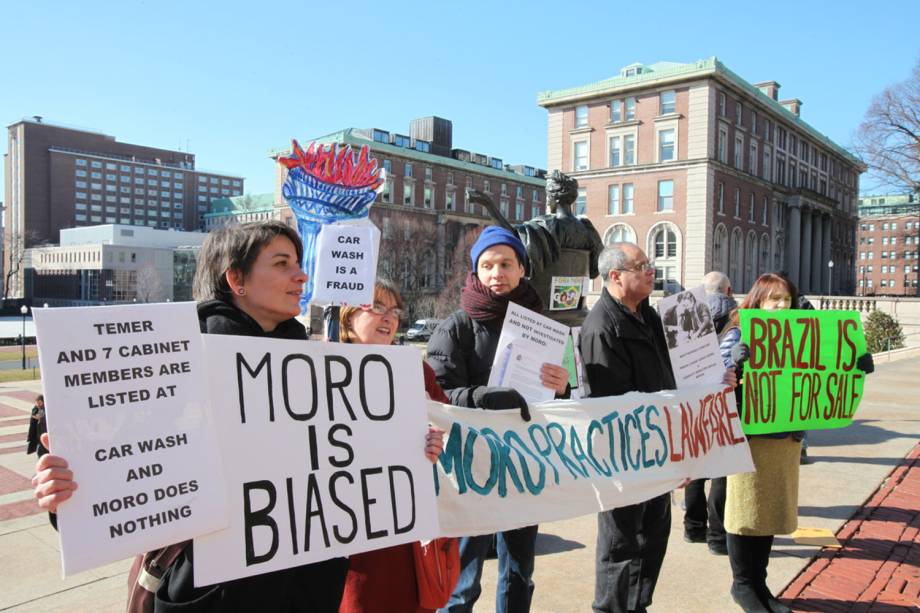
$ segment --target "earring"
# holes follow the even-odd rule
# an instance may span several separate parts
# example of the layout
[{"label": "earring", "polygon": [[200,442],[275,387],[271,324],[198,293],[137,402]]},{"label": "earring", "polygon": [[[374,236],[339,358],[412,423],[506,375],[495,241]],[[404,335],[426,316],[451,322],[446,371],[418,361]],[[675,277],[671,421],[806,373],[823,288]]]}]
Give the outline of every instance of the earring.
[{"label": "earring", "polygon": [[242,288],[242,287],[237,290],[237,294],[241,296],[243,296],[247,293],[246,292],[245,288]]}]

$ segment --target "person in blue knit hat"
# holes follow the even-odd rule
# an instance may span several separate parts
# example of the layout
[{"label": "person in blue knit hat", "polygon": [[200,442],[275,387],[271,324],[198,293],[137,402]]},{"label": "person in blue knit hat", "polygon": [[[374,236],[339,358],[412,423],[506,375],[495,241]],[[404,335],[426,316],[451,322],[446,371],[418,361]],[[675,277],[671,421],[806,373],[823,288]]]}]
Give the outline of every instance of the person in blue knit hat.
[{"label": "person in blue knit hat", "polygon": [[[440,324],[429,339],[427,359],[437,376],[438,381],[453,405],[493,410],[519,409],[523,420],[530,421],[529,409],[522,395],[512,388],[488,387],[488,381],[505,315],[510,302],[540,313],[543,307],[540,297],[525,276],[529,266],[526,248],[514,232],[495,226],[487,226],[470,251],[472,269],[461,292],[460,308]],[[538,527],[530,526],[493,535],[489,534],[462,538],[460,542],[461,575],[448,604],[440,611],[470,613],[481,593],[480,581],[484,562],[494,536],[499,568],[495,611],[501,613],[529,611],[533,590],[534,550]],[[546,363],[541,368],[541,383],[556,392],[557,397],[568,397],[568,372],[560,366]]]}]

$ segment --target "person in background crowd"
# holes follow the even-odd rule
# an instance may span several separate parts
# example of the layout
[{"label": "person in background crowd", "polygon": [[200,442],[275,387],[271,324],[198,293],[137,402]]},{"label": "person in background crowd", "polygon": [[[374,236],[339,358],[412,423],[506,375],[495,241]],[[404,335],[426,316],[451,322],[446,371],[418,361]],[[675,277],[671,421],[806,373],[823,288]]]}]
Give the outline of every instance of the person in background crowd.
[{"label": "person in background crowd", "polygon": [[[200,249],[194,285],[201,331],[205,333],[301,340],[307,340],[306,329],[294,317],[300,313],[299,299],[308,276],[302,272],[303,246],[296,232],[279,221],[246,224],[218,229],[209,234]],[[196,588],[193,582],[192,547],[187,547],[167,571],[155,594],[154,610],[159,612],[273,611],[284,612],[308,611],[337,613],[342,596],[348,565],[347,559],[339,558]],[[39,506],[53,512],[71,496],[76,484],[64,458],[50,454],[39,459],[33,483]]]},{"label": "person in background crowd", "polygon": [[[655,269],[644,252],[633,243],[615,243],[602,252],[597,266],[605,283],[601,295],[582,325],[580,348],[584,369],[587,398],[614,396],[634,391],[655,392],[676,387],[661,319],[647,301],[654,287]],[[645,612],[650,605],[667,547],[671,521],[670,494],[666,493],[644,502],[603,512],[598,514],[595,593],[593,610],[599,613]],[[725,379],[726,385],[735,385],[734,371],[728,368]]]},{"label": "person in background crowd", "polygon": [[[421,613],[433,611],[419,606],[418,585],[412,543],[351,555],[348,574],[340,613],[387,613],[395,611],[407,613]],[[396,335],[405,306],[396,286],[387,280],[378,278],[375,285],[373,304],[365,307],[343,307],[339,315],[339,327],[340,341],[345,343],[391,345]],[[450,402],[438,384],[433,369],[422,361],[426,393],[430,399],[445,403]],[[443,431],[430,425],[426,439],[425,455],[434,464],[443,449]]]},{"label": "person in background crowd", "polygon": [[[438,381],[453,405],[494,410],[519,409],[524,420],[530,421],[529,407],[523,397],[514,389],[487,386],[490,373],[508,304],[512,302],[539,313],[544,306],[537,292],[525,278],[528,263],[525,246],[514,233],[498,226],[488,226],[471,249],[472,269],[461,292],[461,308],[443,321],[433,333],[428,344],[428,362],[436,373]],[[537,525],[498,533],[496,537],[499,571],[496,599],[496,612],[528,612],[534,587],[532,581]],[[451,599],[442,611],[457,613],[471,611],[481,592],[480,582],[483,565],[494,535],[480,535],[460,539],[461,575]],[[559,365],[542,364],[540,381],[562,398],[568,394],[568,371]]]},{"label": "person in background crowd", "polygon": [[[706,542],[711,553],[718,555],[727,555],[725,531],[723,525],[726,477],[711,479],[708,501],[705,490],[706,479],[693,479],[685,489],[684,540],[691,543]],[[716,334],[720,334],[728,323],[732,311],[738,306],[732,295],[732,285],[728,276],[718,271],[711,271],[702,278],[707,302],[714,325]]]},{"label": "person in background crowd", "polygon": [[[801,431],[747,436],[756,472],[728,476],[724,523],[728,553],[733,575],[731,596],[744,611],[751,613],[785,613],[791,610],[771,593],[766,583],[767,571],[774,535],[792,533],[797,526],[798,481]],[[767,273],[757,279],[738,309],[784,310],[798,304],[798,291],[790,280],[779,274]],[[720,348],[725,366],[736,365],[740,372],[749,354],[749,348],[742,342],[737,308],[723,334]],[[874,371],[872,355],[866,354],[857,358],[856,367],[868,374]],[[740,411],[740,389],[737,397]]]},{"label": "person in background crowd", "polygon": [[36,452],[39,458],[49,453],[48,449],[42,444],[41,436],[47,432],[47,427],[45,411],[44,396],[40,394],[36,397],[34,405],[31,411],[31,416],[27,438],[27,455]]}]

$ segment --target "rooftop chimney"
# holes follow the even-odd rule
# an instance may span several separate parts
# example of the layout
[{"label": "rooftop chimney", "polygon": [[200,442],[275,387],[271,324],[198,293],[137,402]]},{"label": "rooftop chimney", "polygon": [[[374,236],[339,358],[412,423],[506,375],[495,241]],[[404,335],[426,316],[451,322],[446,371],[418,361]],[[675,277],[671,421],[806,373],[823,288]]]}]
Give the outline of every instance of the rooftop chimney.
[{"label": "rooftop chimney", "polygon": [[774,100],[778,100],[778,92],[780,88],[780,84],[775,81],[766,81],[753,85],[758,89],[767,96]]},{"label": "rooftop chimney", "polygon": [[432,144],[431,152],[437,155],[450,156],[452,147],[452,122],[446,119],[434,116],[413,119],[410,124],[410,137],[414,139],[419,139],[428,141]]},{"label": "rooftop chimney", "polygon": [[800,116],[800,110],[803,103],[800,99],[789,99],[787,100],[780,101],[781,105],[788,110],[798,117]]}]

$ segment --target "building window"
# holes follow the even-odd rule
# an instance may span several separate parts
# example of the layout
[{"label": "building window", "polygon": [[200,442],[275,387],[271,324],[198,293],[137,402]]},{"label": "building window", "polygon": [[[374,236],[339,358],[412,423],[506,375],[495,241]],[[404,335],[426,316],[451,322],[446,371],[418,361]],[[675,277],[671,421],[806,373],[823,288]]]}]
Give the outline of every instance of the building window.
[{"label": "building window", "polygon": [[659,97],[659,101],[660,105],[659,114],[662,115],[674,113],[676,112],[676,93],[673,89],[660,92]]},{"label": "building window", "polygon": [[625,224],[617,224],[607,230],[604,241],[605,245],[609,246],[615,243],[626,242],[635,243],[636,239],[635,233],[629,225]]},{"label": "building window", "polygon": [[720,126],[719,130],[718,141],[718,160],[724,164],[727,164],[727,142],[728,134],[726,128]]},{"label": "building window", "polygon": [[659,142],[659,162],[671,161],[675,159],[675,129],[666,129],[658,132]]},{"label": "building window", "polygon": [[84,167],[87,165],[87,161],[85,159],[77,158],[75,160],[75,165]]},{"label": "building window", "polygon": [[761,224],[765,226],[768,225],[768,201],[765,195],[762,200],[762,205]]},{"label": "building window", "polygon": [[452,189],[446,192],[445,200],[445,204],[446,210],[452,211],[455,210],[455,193]]},{"label": "building window", "polygon": [[588,145],[587,141],[578,141],[574,143],[574,170],[579,171],[588,169]]},{"label": "building window", "polygon": [[635,120],[636,106],[636,97],[628,97],[625,101],[625,120],[630,121]]},{"label": "building window", "polygon": [[575,127],[577,128],[588,127],[588,105],[580,105],[575,107]]},{"label": "building window", "polygon": [[623,185],[623,214],[632,214],[634,211],[633,202],[634,204],[634,185],[630,183]]},{"label": "building window", "polygon": [[622,100],[612,100],[610,109],[611,107],[610,121],[614,123],[622,122]]},{"label": "building window", "polygon": [[610,167],[617,167],[621,165],[622,156],[621,153],[621,138],[618,136],[613,136],[609,138],[610,162]]},{"label": "building window", "polygon": [[423,192],[424,200],[423,200],[425,208],[432,208],[433,204],[433,191],[431,187],[425,186]]},{"label": "building window", "polygon": [[736,219],[740,219],[740,204],[741,192],[740,188],[736,188],[734,196],[734,216]]},{"label": "building window", "polygon": [[719,224],[714,232],[713,245],[713,258],[712,262],[713,270],[725,273],[728,268],[728,237],[726,228],[723,224]]},{"label": "building window", "polygon": [[408,163],[407,162],[404,166],[404,176],[410,179],[413,175],[413,169],[412,164]]},{"label": "building window", "polygon": [[743,169],[743,147],[744,143],[743,136],[738,135],[740,136],[736,136],[735,142],[734,155],[734,167],[740,170]]},{"label": "building window", "polygon": [[624,161],[624,165],[633,165],[636,163],[635,156],[635,135],[626,135],[623,137],[624,147],[624,153],[623,157]]},{"label": "building window", "polygon": [[608,188],[608,215],[620,215],[620,189],[619,185],[610,185]]},{"label": "building window", "polygon": [[743,106],[741,102],[736,102],[736,124],[739,126],[743,125]]},{"label": "building window", "polygon": [[719,112],[720,116],[726,116],[726,97],[724,92],[719,92]]},{"label": "building window", "polygon": [[719,214],[724,214],[724,183],[720,182],[718,185],[718,195],[717,210]]},{"label": "building window", "polygon": [[404,197],[404,204],[407,206],[413,206],[414,202],[413,197],[413,191],[414,187],[411,181],[404,181],[403,189]]},{"label": "building window", "polygon": [[586,204],[587,206],[586,189],[579,189],[577,193],[577,197],[575,202],[575,206],[574,213],[577,215],[586,215]]},{"label": "building window", "polygon": [[515,219],[520,220],[524,220],[524,205],[520,202],[516,202],[515,207]]},{"label": "building window", "polygon": [[650,253],[653,254],[652,261],[656,269],[655,274],[655,290],[662,290],[668,289],[679,281],[676,274],[678,258],[677,237],[676,227],[669,223],[665,223],[657,226],[653,229],[650,242],[652,247]]},{"label": "building window", "polygon": [[749,155],[749,173],[757,177],[757,168],[758,146],[756,142],[752,140],[750,144]]},{"label": "building window", "polygon": [[767,181],[772,181],[771,170],[772,172],[771,163],[771,154],[769,149],[765,148],[763,152],[762,178]]},{"label": "building window", "polygon": [[674,184],[673,180],[658,181],[658,212],[669,211],[673,211],[673,196]]},{"label": "building window", "polygon": [[432,179],[432,167],[430,166],[425,166],[425,180],[427,181],[431,181]]},{"label": "building window", "polygon": [[750,195],[749,205],[749,209],[748,222],[755,222],[755,196],[753,192]]}]

